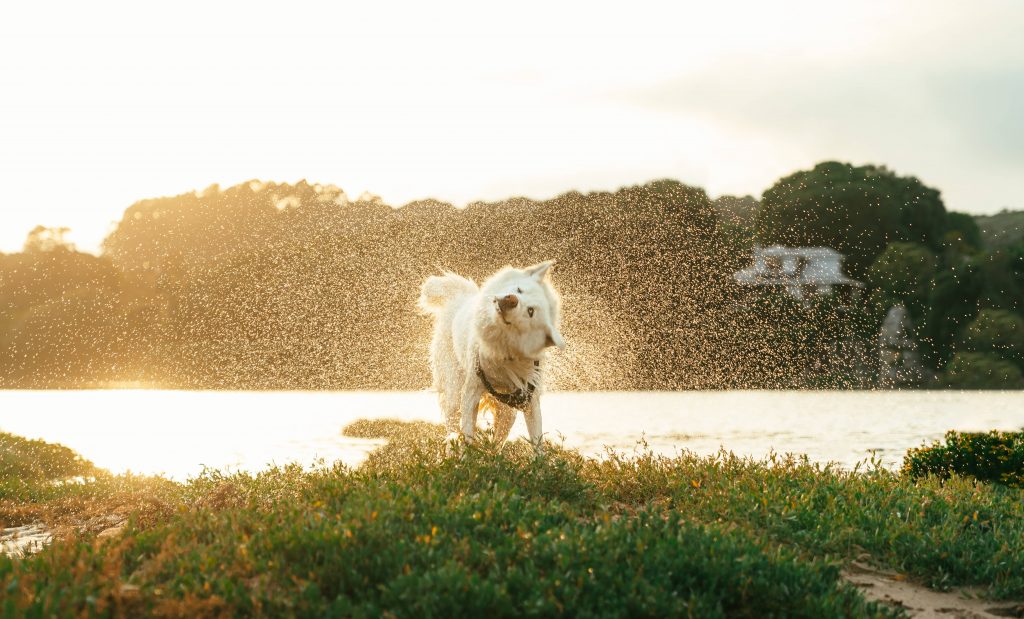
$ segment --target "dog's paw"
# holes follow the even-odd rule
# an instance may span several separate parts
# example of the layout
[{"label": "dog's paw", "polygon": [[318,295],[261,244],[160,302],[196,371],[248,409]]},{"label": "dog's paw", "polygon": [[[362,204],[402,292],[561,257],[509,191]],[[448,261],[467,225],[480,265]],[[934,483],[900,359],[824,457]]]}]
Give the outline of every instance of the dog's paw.
[{"label": "dog's paw", "polygon": [[447,456],[461,457],[466,451],[467,443],[462,434],[458,432],[451,432],[446,435],[444,446],[444,454]]}]

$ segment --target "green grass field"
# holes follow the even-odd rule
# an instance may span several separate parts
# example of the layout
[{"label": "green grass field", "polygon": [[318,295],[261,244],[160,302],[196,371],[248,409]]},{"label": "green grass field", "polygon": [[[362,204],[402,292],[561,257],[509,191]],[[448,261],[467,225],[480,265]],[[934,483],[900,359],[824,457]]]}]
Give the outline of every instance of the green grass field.
[{"label": "green grass field", "polygon": [[[5,616],[276,616],[395,617],[504,616],[900,617],[900,610],[868,602],[839,576],[840,567],[853,559],[893,569],[936,589],[972,585],[993,598],[1024,598],[1024,491],[957,477],[913,479],[875,467],[849,473],[785,456],[758,462],[729,455],[660,457],[642,451],[595,460],[553,445],[539,458],[525,443],[512,443],[500,452],[486,445],[454,453],[435,425],[358,421],[347,432],[393,439],[358,469],[327,465],[311,472],[284,466],[256,475],[207,473],[183,485],[159,479],[107,475],[78,458],[73,474],[92,473],[84,483],[55,484],[41,477],[0,479],[0,523],[7,527],[40,520],[59,533],[54,544],[24,559],[0,558],[0,612]],[[125,528],[101,538],[89,523],[105,513],[128,517]]]}]

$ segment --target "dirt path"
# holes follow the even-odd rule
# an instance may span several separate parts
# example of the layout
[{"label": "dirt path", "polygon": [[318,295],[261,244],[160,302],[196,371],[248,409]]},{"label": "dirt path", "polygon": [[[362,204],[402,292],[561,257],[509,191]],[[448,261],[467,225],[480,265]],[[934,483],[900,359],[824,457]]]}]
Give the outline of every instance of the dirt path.
[{"label": "dirt path", "polygon": [[858,587],[866,598],[905,609],[910,616],[916,618],[961,619],[998,619],[1004,617],[1024,617],[1024,604],[1004,601],[996,602],[966,596],[964,591],[939,592],[905,580],[897,573],[877,569],[854,561],[842,573],[843,578]]}]

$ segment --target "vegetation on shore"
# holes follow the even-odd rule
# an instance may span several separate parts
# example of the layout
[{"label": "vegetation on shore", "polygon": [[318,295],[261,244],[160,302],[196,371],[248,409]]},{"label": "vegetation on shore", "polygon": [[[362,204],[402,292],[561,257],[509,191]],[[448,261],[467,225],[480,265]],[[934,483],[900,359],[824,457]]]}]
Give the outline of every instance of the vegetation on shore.
[{"label": "vegetation on shore", "polygon": [[166,520],[181,503],[184,486],[160,477],[147,477],[129,474],[115,475],[97,467],[65,446],[0,432],[0,529],[35,523],[39,523],[59,537],[75,539],[82,534],[93,535],[132,517],[139,526],[146,527]]},{"label": "vegetation on shore", "polygon": [[50,523],[84,521],[103,508],[125,514],[128,524],[111,536],[66,525],[52,545],[25,559],[0,558],[0,612],[7,616],[83,615],[88,616],[218,616],[223,614],[321,616],[447,616],[453,613],[510,616],[899,616],[899,610],[867,602],[838,576],[840,567],[851,559],[892,568],[939,589],[970,584],[997,598],[1024,597],[1024,491],[958,477],[914,479],[876,467],[850,473],[787,456],[754,461],[730,455],[659,457],[645,451],[595,460],[553,445],[538,459],[524,443],[512,443],[500,452],[485,444],[454,454],[435,425],[361,421],[349,430],[361,436],[387,436],[394,439],[356,470],[337,465],[305,471],[295,465],[252,475],[208,472],[186,483],[100,475],[82,484],[39,483],[31,492],[0,483],[0,517],[8,527],[27,515]]},{"label": "vegetation on shore", "polygon": [[991,431],[987,433],[975,433],[950,431],[945,434],[945,445],[936,441],[931,445],[910,450],[904,460],[903,473],[913,478],[933,476],[945,479],[953,475],[969,476],[982,481],[988,481],[1018,488],[1024,488],[1024,431],[1012,432]]},{"label": "vegetation on shore", "polygon": [[97,472],[93,464],[63,445],[48,443],[42,440],[28,439],[5,432],[0,432],[0,480],[9,481],[18,480],[29,483],[48,480],[88,476]]}]

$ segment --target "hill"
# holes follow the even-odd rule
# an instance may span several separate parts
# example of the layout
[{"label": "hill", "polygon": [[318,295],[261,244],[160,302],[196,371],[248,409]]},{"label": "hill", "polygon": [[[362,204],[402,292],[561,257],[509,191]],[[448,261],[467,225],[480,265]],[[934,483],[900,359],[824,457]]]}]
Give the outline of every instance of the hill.
[{"label": "hill", "polygon": [[1024,240],[1024,210],[1013,211],[1005,209],[996,214],[976,216],[975,220],[981,230],[982,238],[985,247],[989,249],[1005,248],[1018,242]]}]

